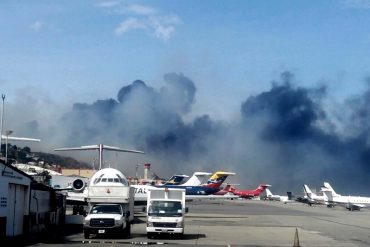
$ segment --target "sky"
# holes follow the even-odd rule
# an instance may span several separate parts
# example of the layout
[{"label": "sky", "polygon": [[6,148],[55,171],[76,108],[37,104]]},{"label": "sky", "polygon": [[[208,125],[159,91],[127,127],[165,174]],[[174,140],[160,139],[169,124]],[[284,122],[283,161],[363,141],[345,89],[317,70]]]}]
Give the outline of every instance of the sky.
[{"label": "sky", "polygon": [[[348,193],[355,191],[355,186],[370,180],[366,172],[370,171],[367,141],[369,114],[366,109],[369,86],[370,40],[370,0],[307,1],[191,1],[158,0],[154,1],[5,1],[0,2],[0,90],[6,97],[4,129],[13,129],[16,133],[44,139],[35,149],[46,152],[65,145],[88,145],[103,142],[129,148],[144,149],[148,155],[139,158],[122,155],[112,157],[126,163],[151,162],[157,174],[168,177],[174,173],[191,173],[198,169],[204,169],[211,172],[218,168],[239,173],[230,180],[249,188],[261,182],[273,183],[272,191],[283,192],[289,187],[296,186],[309,174],[307,181],[313,187],[318,187],[326,178]],[[349,172],[360,179],[351,185],[342,182]],[[91,161],[82,154],[70,153],[67,155]],[[136,165],[126,165],[125,169],[131,174]],[[292,177],[291,181],[280,181],[287,174]],[[302,112],[297,118],[287,123],[297,112]],[[297,128],[305,131],[289,131]]]}]

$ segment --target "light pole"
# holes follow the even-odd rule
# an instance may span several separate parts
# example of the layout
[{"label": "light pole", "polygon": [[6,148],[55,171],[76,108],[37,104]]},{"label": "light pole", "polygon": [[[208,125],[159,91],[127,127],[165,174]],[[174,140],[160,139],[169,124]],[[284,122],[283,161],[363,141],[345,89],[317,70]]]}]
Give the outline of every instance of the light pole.
[{"label": "light pole", "polygon": [[8,140],[9,134],[10,136],[13,132],[12,130],[8,130],[6,131],[5,132],[6,136],[6,140],[5,153],[5,160],[6,164],[8,162],[7,158],[8,144]]},{"label": "light pole", "polygon": [[0,134],[0,154],[1,152],[2,139],[3,129],[3,122],[4,112],[4,108],[5,94],[2,94],[2,106],[1,119]]}]

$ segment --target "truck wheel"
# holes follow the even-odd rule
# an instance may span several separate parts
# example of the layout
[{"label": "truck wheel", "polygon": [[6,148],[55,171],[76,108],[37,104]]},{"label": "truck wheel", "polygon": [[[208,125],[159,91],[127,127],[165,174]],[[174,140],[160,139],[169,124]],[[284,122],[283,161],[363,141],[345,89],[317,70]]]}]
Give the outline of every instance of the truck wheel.
[{"label": "truck wheel", "polygon": [[126,228],[123,230],[124,234],[125,237],[129,237],[131,233],[131,223],[129,222],[127,222]]},{"label": "truck wheel", "polygon": [[84,237],[85,239],[89,239],[89,235],[90,235],[88,231],[85,230],[84,233]]}]

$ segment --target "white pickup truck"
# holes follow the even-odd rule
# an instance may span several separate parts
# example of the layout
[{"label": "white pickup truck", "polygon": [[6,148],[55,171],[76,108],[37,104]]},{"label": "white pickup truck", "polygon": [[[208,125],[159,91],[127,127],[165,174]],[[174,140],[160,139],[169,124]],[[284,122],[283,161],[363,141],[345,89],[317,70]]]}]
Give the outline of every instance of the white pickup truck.
[{"label": "white pickup truck", "polygon": [[129,222],[130,212],[124,205],[118,204],[96,204],[91,207],[89,214],[85,217],[84,228],[84,237],[89,238],[90,234],[118,234],[124,237],[129,237],[131,228],[131,223]]},{"label": "white pickup truck", "polygon": [[148,190],[147,209],[147,225],[146,229],[148,238],[153,238],[157,234],[161,234],[165,233],[174,234],[181,237],[184,233],[184,214],[189,211],[185,206],[185,189],[163,188],[151,188]]}]

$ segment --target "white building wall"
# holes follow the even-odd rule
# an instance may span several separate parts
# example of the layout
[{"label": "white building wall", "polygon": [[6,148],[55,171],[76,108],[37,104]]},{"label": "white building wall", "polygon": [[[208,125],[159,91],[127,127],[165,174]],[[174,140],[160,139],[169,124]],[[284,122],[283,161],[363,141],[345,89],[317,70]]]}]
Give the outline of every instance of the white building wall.
[{"label": "white building wall", "polygon": [[6,236],[15,236],[23,234],[23,224],[24,216],[29,215],[29,198],[31,178],[1,163],[0,164],[0,236],[4,235],[4,226],[6,230]]}]

